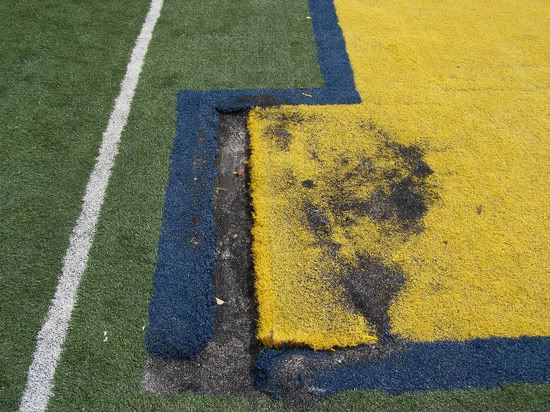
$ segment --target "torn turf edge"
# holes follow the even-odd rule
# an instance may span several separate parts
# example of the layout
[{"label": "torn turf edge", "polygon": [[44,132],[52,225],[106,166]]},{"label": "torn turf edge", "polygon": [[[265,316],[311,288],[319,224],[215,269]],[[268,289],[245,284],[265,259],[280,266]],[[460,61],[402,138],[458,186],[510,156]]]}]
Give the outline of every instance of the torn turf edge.
[{"label": "torn turf edge", "polygon": [[[254,106],[346,104],[360,103],[360,98],[355,88],[353,74],[332,0],[308,0],[318,51],[318,58],[326,88],[317,89],[213,91],[209,92],[183,91],[178,94],[177,117],[177,132],[173,147],[154,285],[154,293],[149,309],[149,323],[144,341],[150,354],[166,359],[187,359],[195,357],[205,348],[213,335],[215,297],[213,293],[212,275],[215,243],[212,204],[217,144],[218,113],[243,110]],[[301,389],[316,395],[327,395],[350,389],[380,389],[395,393],[429,389],[449,389],[498,386],[512,382],[543,383],[550,382],[550,339],[545,337],[477,339],[463,342],[451,341],[412,344],[407,351],[400,352],[376,362],[357,362],[337,368],[322,366],[300,379]],[[262,390],[276,397],[285,396],[285,383],[277,368],[284,362],[303,357],[325,364],[332,351],[317,352],[307,349],[265,349],[258,358],[256,384]]]},{"label": "torn turf edge", "polygon": [[151,355],[167,359],[188,359],[197,356],[206,346],[213,336],[215,299],[213,293],[212,271],[214,262],[215,234],[212,205],[218,126],[218,113],[244,110],[255,106],[347,104],[355,104],[361,101],[355,86],[353,74],[332,0],[308,0],[318,53],[318,61],[326,87],[319,89],[296,89],[280,90],[272,89],[205,91],[183,91],[178,94],[176,135],[171,156],[170,173],[167,187],[156,271],[154,277],[154,292],[149,308],[149,320],[144,344]]}]

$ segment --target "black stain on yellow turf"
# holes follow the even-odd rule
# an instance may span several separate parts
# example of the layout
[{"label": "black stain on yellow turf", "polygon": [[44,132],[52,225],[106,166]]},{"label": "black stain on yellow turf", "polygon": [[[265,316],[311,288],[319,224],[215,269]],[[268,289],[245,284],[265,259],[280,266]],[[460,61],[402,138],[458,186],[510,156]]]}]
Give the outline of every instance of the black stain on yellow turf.
[{"label": "black stain on yellow turf", "polygon": [[323,168],[325,172],[321,178],[327,191],[320,195],[328,200],[319,205],[311,201],[311,192],[318,189],[316,182],[311,179],[301,180],[304,195],[303,208],[303,222],[313,235],[316,244],[338,267],[338,274],[332,275],[336,287],[342,291],[342,304],[365,317],[369,324],[375,327],[377,335],[384,339],[390,335],[389,309],[394,298],[405,285],[406,275],[398,264],[386,264],[381,257],[365,254],[354,257],[353,262],[339,255],[342,246],[332,238],[335,225],[342,227],[344,233],[366,217],[386,231],[406,237],[419,233],[424,229],[422,221],[432,202],[438,198],[430,178],[434,173],[424,158],[424,151],[416,145],[405,145],[396,142],[392,135],[371,122],[364,122],[359,125],[375,146],[374,152],[358,158],[343,155],[334,166]]},{"label": "black stain on yellow turf", "polygon": [[[421,149],[415,146],[406,146],[387,140],[389,133],[379,133],[385,139],[379,143],[376,155],[377,159],[393,160],[394,166],[377,169],[372,159],[362,158],[351,169],[346,172],[344,177],[347,182],[353,182],[353,184],[343,185],[341,190],[332,196],[330,202],[335,215],[340,217],[339,223],[347,225],[358,217],[367,216],[375,222],[381,222],[388,221],[397,226],[396,230],[411,232],[419,232],[421,228],[421,221],[428,210],[429,204],[435,197],[434,191],[427,179],[434,172],[423,159],[423,153]],[[374,189],[368,198],[358,197],[356,187],[369,186]],[[391,161],[384,164],[392,164]]]},{"label": "black stain on yellow turf", "polygon": [[292,134],[288,131],[289,126],[302,123],[304,119],[302,115],[298,112],[292,112],[288,113],[264,114],[259,116],[262,118],[269,118],[274,121],[264,129],[265,136],[273,140],[275,143],[278,149],[285,151],[289,150],[290,145],[292,138]]},{"label": "black stain on yellow turf", "polygon": [[317,236],[324,235],[329,235],[331,230],[329,225],[329,221],[327,217],[323,213],[321,209],[314,206],[314,205],[307,203],[305,208],[307,219],[308,224],[310,228]]},{"label": "black stain on yellow turf", "polygon": [[343,274],[341,281],[341,285],[344,292],[344,301],[355,311],[361,314],[372,324],[376,327],[379,336],[389,333],[390,321],[388,313],[391,302],[405,284],[405,275],[398,265],[390,266],[385,264],[380,260],[366,254],[358,257],[356,265],[342,264]]}]

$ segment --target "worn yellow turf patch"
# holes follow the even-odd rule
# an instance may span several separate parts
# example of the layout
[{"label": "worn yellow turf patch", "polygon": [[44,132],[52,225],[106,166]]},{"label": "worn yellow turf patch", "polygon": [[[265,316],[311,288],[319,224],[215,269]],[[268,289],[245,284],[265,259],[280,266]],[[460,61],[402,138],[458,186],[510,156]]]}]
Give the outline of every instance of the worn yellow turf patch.
[{"label": "worn yellow turf patch", "polygon": [[259,310],[259,339],[268,346],[292,344],[322,349],[373,342],[384,328],[405,338],[420,341],[498,336],[550,336],[550,221],[548,183],[550,172],[550,53],[548,49],[550,8],[547,2],[488,2],[480,1],[434,2],[417,1],[376,3],[350,0],[335,1],[363,104],[350,106],[285,107],[253,110],[250,117],[253,207],[255,211],[254,242]]}]

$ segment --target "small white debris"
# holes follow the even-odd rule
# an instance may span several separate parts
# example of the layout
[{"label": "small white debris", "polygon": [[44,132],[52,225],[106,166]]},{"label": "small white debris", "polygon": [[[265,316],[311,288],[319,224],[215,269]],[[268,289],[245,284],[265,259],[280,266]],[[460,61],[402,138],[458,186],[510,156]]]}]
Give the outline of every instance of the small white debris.
[{"label": "small white debris", "polygon": [[104,331],[103,334],[103,342],[107,342],[108,340],[107,331]]},{"label": "small white debris", "polygon": [[222,305],[226,302],[216,297],[216,302],[218,305]]},{"label": "small white debris", "polygon": [[314,97],[310,94],[306,93],[303,93],[301,94],[307,97]]},{"label": "small white debris", "polygon": [[311,16],[306,16],[306,19],[311,20]]},{"label": "small white debris", "polygon": [[222,259],[226,260],[230,258],[232,257],[230,256],[232,256],[230,252],[226,250],[226,251],[223,252],[221,256],[222,258]]}]

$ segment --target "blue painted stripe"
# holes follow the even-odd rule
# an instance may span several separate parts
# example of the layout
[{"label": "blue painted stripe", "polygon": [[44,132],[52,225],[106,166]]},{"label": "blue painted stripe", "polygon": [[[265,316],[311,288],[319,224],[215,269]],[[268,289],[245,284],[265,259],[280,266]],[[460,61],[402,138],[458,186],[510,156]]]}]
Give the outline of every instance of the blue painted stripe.
[{"label": "blue painted stripe", "polygon": [[154,290],[149,309],[149,322],[145,338],[146,347],[152,355],[169,359],[193,358],[204,349],[213,336],[214,314],[214,303],[212,276],[214,260],[215,235],[212,209],[213,187],[216,173],[214,161],[216,152],[218,127],[218,112],[242,110],[257,106],[308,104],[315,105],[360,103],[360,97],[355,88],[353,73],[348,57],[343,36],[337,20],[335,9],[331,0],[310,0],[309,4],[318,51],[318,58],[325,85],[322,89],[291,89],[285,90],[253,89],[249,90],[183,91],[178,94],[177,113],[177,130],[171,156],[170,172],[166,194],[157,265],[154,277]]},{"label": "blue painted stripe", "polygon": [[[479,339],[461,342],[451,341],[412,344],[406,351],[396,353],[377,361],[361,361],[336,368],[324,366],[334,352],[315,352],[307,349],[263,350],[257,361],[256,385],[263,391],[275,397],[284,397],[289,389],[303,391],[312,395],[330,395],[344,390],[361,389],[372,389],[383,390],[390,393],[398,393],[423,390],[485,388],[520,382],[533,384],[550,382],[550,338],[542,337],[523,337],[518,339],[506,338]],[[279,374],[280,366],[298,356],[303,356],[301,362],[310,365],[317,365],[300,373],[289,386],[288,375]]]}]

